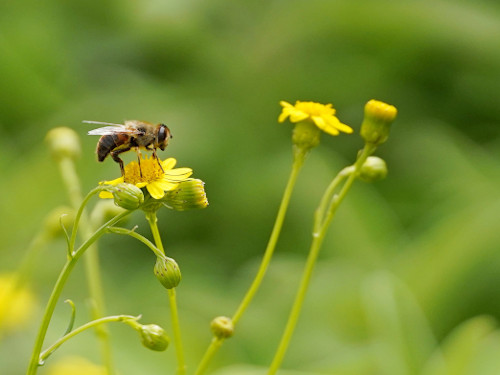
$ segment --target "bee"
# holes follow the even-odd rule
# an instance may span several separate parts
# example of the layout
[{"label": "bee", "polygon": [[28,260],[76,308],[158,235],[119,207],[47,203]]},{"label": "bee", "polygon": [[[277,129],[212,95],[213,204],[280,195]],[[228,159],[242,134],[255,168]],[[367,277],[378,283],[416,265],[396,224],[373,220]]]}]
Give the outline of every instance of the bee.
[{"label": "bee", "polygon": [[159,124],[155,125],[148,122],[135,120],[129,120],[121,124],[92,121],[82,121],[86,123],[104,125],[109,125],[104,127],[94,129],[88,132],[88,135],[101,135],[97,145],[96,152],[100,163],[110,154],[115,162],[119,163],[122,176],[124,176],[124,166],[123,161],[118,155],[134,148],[137,154],[140,173],[142,178],[142,172],[140,168],[140,162],[141,156],[140,149],[144,149],[152,152],[160,167],[163,170],[155,149],[159,148],[163,151],[167,146],[169,141],[172,136],[168,127],[163,124]]}]

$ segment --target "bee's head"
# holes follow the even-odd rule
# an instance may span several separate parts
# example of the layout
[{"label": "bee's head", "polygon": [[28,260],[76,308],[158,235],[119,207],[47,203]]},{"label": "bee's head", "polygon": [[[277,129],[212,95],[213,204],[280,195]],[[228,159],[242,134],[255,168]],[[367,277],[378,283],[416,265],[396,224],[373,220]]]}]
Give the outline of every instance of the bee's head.
[{"label": "bee's head", "polygon": [[157,145],[162,151],[167,147],[169,140],[172,136],[169,129],[166,125],[162,124],[160,124],[158,128],[156,140]]}]

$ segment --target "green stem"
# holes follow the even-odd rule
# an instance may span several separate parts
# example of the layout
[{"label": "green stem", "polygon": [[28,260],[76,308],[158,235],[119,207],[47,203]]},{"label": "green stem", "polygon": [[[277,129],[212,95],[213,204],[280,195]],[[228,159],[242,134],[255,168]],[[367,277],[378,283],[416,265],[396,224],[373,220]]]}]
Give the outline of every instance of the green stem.
[{"label": "green stem", "polygon": [[[340,174],[349,173],[349,177],[340,190],[338,196],[333,195],[333,190],[329,187],[324,195],[317,212],[326,213],[326,215],[316,214],[314,226],[315,230],[312,237],[312,241],[309,254],[304,269],[297,293],[283,334],[278,347],[268,371],[268,375],[274,375],[280,367],[289,345],[300,314],[305,297],[321,246],[325,236],[328,227],[337,209],[349,190],[366,158],[376,149],[371,145],[366,145],[354,164],[352,169],[348,169],[349,172],[341,171]],[[325,208],[328,203],[329,203],[328,212]],[[320,230],[317,233],[316,229]]]},{"label": "green stem", "polygon": [[347,176],[353,172],[353,166],[344,168],[341,172],[340,171],[337,175],[332,181],[325,192],[323,196],[319,206],[315,213],[313,236],[318,236],[325,214],[328,204],[334,196],[334,193],[338,186]]},{"label": "green stem", "polygon": [[89,322],[71,331],[56,341],[56,342],[43,352],[40,355],[39,363],[43,363],[46,359],[65,342],[80,333],[88,329],[105,323],[116,322],[121,322],[129,320],[137,321],[138,317],[127,315],[118,315],[116,316],[110,316],[97,319]]},{"label": "green stem", "polygon": [[[78,211],[77,211],[69,242],[69,249],[70,255],[72,255],[75,247],[76,239],[77,232],[80,225],[80,221],[84,212],[84,210],[89,200],[96,194],[101,191],[102,191],[102,187],[96,187],[87,194],[87,195],[79,205]],[[86,216],[84,220],[85,223]]]},{"label": "green stem", "polygon": [[75,251],[74,256],[67,260],[59,276],[53,289],[46,307],[38,333],[35,342],[34,348],[31,357],[29,366],[27,371],[27,375],[32,375],[36,374],[39,363],[38,361],[49,324],[58,300],[65,284],[73,268],[78,260],[83,254],[101,235],[105,233],[107,227],[115,224],[128,215],[131,211],[126,211],[116,216],[103,225]]},{"label": "green stem", "polygon": [[184,375],[186,372],[186,367],[183,350],[183,346],[181,338],[181,332],[176,297],[176,293],[175,288],[167,289],[170,304],[170,308],[172,325],[174,337],[174,345],[175,345],[178,364],[177,373],[179,375]]},{"label": "green stem", "polygon": [[292,168],[282,199],[274,225],[264,255],[257,273],[249,289],[232,318],[233,325],[236,325],[248,307],[260,286],[265,275],[269,265],[279,238],[280,234],[289,204],[293,190],[304,160],[303,158],[297,157],[294,161]]},{"label": "green stem", "polygon": [[138,233],[136,233],[133,229],[131,230],[123,228],[115,227],[111,227],[107,229],[108,232],[117,234],[128,235],[138,240],[144,244],[151,249],[156,256],[161,258],[165,258],[165,254],[156,247],[153,243],[143,236]]},{"label": "green stem", "polygon": [[[256,275],[251,285],[232,318],[234,327],[241,318],[253,299],[260,286],[268,268],[276,246],[278,241],[292,193],[305,158],[306,154],[297,149],[294,153],[294,160],[289,178],[285,189],[274,225],[262,260]],[[222,345],[224,338],[220,338],[214,337],[206,351],[199,365],[195,374],[200,375],[204,373],[209,363],[218,350]]]},{"label": "green stem", "polygon": [[[184,356],[181,333],[179,318],[178,313],[175,289],[173,288],[167,290],[168,292],[172,326],[174,337],[174,343],[176,351],[177,361],[177,375],[183,375],[186,373],[186,366]],[[157,219],[156,212],[152,211],[148,211],[146,214],[146,219],[148,220],[151,230],[156,246],[162,253],[165,257],[165,251],[162,242],[157,223]]]},{"label": "green stem", "polygon": [[[76,238],[76,233],[79,227],[81,228],[82,238],[87,239],[92,235],[93,229],[86,212],[84,209],[90,198],[95,194],[102,190],[100,186],[94,189],[87,195],[83,201],[80,189],[80,184],[74,163],[72,159],[68,157],[62,158],[59,162],[60,172],[69,195],[71,204],[75,210],[78,210],[72,232],[69,248],[69,256],[73,255]],[[105,312],[104,296],[99,261],[98,248],[95,243],[88,251],[84,259],[86,277],[91,305],[91,315],[94,320],[104,316]],[[97,326],[96,333],[100,343],[102,359],[109,375],[114,374],[114,370],[109,333],[106,326]]]},{"label": "green stem", "polygon": [[204,372],[207,368],[209,364],[209,363],[223,343],[224,339],[219,337],[213,337],[213,338],[202,359],[199,365],[195,374],[196,375],[200,375],[204,373]]}]

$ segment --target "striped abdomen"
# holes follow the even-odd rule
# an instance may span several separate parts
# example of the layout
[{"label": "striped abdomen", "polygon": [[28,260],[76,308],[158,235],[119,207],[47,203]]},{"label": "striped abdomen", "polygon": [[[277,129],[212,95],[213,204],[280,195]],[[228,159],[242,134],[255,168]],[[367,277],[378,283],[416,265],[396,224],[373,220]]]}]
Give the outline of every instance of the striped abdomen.
[{"label": "striped abdomen", "polygon": [[103,135],[99,140],[97,146],[96,152],[98,156],[98,161],[101,162],[106,158],[109,153],[118,148],[126,148],[127,143],[131,136],[124,134],[112,134],[110,135]]}]

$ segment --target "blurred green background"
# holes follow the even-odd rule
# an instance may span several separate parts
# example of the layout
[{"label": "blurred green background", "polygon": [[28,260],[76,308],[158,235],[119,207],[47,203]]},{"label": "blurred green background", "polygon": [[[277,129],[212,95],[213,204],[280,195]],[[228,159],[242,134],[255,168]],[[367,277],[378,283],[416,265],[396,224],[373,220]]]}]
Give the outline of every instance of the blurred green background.
[{"label": "blurred green background", "polygon": [[[210,341],[209,322],[215,315],[231,315],[249,285],[267,241],[291,165],[290,124],[278,124],[279,101],[311,100],[335,105],[339,119],[359,131],[365,101],[374,98],[396,105],[400,111],[388,142],[376,152],[388,162],[389,178],[373,185],[356,183],[337,215],[327,237],[294,339],[283,365],[283,374],[454,374],[499,374],[500,331],[495,327],[500,316],[500,146],[500,47],[500,4],[495,1],[259,1],[197,0],[91,1],[25,0],[0,4],[0,136],[1,181],[0,272],[14,271],[50,209],[69,203],[57,168],[43,140],[49,128],[66,125],[80,133],[83,151],[77,165],[84,193],[103,180],[119,177],[119,168],[111,159],[98,164],[94,153],[97,137],[85,136],[90,127],[81,120],[116,122],[133,119],[167,123],[175,137],[161,157],[173,156],[205,182],[210,205],[206,210],[190,212],[159,211],[159,221],[168,254],[176,259],[184,273],[178,294],[188,365],[192,370]],[[222,348],[211,368],[214,374],[259,374],[269,364],[281,334],[309,246],[313,212],[324,189],[340,168],[352,162],[363,141],[356,135],[323,136],[320,146],[311,153],[296,187],[274,261],[259,294],[231,340]],[[99,242],[108,314],[143,314],[142,323],[158,323],[170,331],[166,293],[153,275],[154,256],[133,239],[109,235]],[[11,375],[25,371],[42,310],[65,258],[65,243],[62,238],[45,247],[38,258],[31,285],[39,301],[30,321],[2,338],[0,345],[0,374]],[[128,327],[110,326],[119,374],[175,373],[174,347],[164,354],[147,351]],[[85,276],[81,264],[71,277],[61,299],[72,298],[78,306],[77,325],[88,320]],[[88,331],[55,353],[48,364],[72,353],[100,362],[94,335]],[[60,301],[45,345],[64,333],[70,310]],[[139,225],[138,232],[151,236],[143,216],[136,212],[126,226]]]}]

